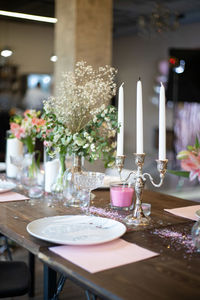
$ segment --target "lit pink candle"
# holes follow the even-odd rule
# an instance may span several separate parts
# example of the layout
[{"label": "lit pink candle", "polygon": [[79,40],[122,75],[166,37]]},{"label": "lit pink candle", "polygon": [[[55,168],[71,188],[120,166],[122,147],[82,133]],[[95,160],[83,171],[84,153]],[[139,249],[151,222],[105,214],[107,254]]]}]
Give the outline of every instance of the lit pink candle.
[{"label": "lit pink candle", "polygon": [[133,195],[134,191],[133,187],[123,186],[111,186],[110,191],[111,198],[111,202],[112,206],[121,207],[129,207],[132,205],[133,199]]}]

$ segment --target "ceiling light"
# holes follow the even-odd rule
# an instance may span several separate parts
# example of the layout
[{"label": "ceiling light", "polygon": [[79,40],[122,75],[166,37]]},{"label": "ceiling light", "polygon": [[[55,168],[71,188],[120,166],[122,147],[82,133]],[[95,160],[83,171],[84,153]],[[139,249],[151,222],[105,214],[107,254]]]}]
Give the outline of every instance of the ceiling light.
[{"label": "ceiling light", "polygon": [[24,19],[37,21],[51,23],[56,23],[57,21],[57,19],[55,18],[41,16],[28,14],[13,12],[0,10],[0,15],[5,16],[11,17]]},{"label": "ceiling light", "polygon": [[13,53],[13,51],[8,48],[6,48],[1,51],[1,56],[6,57],[8,57],[12,55]]},{"label": "ceiling light", "polygon": [[50,59],[50,61],[55,62],[58,60],[57,56],[56,55],[52,55]]}]

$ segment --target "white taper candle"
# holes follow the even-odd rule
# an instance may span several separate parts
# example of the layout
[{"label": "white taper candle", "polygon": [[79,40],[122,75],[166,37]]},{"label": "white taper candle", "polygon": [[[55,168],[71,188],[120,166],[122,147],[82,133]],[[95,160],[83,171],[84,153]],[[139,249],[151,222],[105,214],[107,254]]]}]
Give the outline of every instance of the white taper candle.
[{"label": "white taper candle", "polygon": [[118,125],[120,125],[119,132],[117,135],[117,156],[123,156],[124,154],[124,91],[123,87],[124,83],[122,83],[119,89],[118,98]]},{"label": "white taper candle", "polygon": [[165,160],[166,158],[166,120],[165,103],[165,89],[162,83],[161,82],[160,92],[159,109],[159,160]]},{"label": "white taper candle", "polygon": [[140,78],[137,83],[137,96],[136,103],[137,101],[136,112],[136,153],[138,154],[142,154],[143,152],[143,111],[142,94],[142,84]]}]

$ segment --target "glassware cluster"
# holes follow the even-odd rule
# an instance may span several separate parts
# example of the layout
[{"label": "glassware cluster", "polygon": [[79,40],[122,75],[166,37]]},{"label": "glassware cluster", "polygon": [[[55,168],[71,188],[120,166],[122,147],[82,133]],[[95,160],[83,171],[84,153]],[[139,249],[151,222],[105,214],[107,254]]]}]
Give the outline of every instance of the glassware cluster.
[{"label": "glassware cluster", "polygon": [[81,189],[85,191],[85,196],[82,197],[82,201],[81,206],[83,206],[87,207],[86,214],[89,214],[89,210],[91,197],[91,191],[98,188],[102,186],[104,181],[104,173],[96,172],[84,172],[82,173],[75,173],[74,176],[74,180],[76,185]]},{"label": "glassware cluster", "polygon": [[35,159],[35,152],[33,153],[27,153],[23,156],[19,155],[14,156],[10,155],[10,161],[13,165],[17,167],[18,170],[16,178],[17,183],[19,187],[28,190],[28,193],[29,197],[34,198],[38,198],[42,196],[43,194],[44,175],[44,171],[38,167],[37,163]]}]

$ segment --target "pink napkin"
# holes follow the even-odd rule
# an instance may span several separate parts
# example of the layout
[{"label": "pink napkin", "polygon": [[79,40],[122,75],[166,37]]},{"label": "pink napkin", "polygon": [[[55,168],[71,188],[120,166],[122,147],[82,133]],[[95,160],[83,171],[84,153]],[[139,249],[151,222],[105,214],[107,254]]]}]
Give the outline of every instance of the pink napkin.
[{"label": "pink napkin", "polygon": [[195,206],[190,206],[177,208],[171,209],[163,209],[166,211],[173,214],[181,217],[186,218],[197,221],[198,220],[200,219],[195,215],[196,211],[200,209],[200,205],[193,205]]},{"label": "pink napkin", "polygon": [[29,198],[21,194],[14,192],[10,191],[10,192],[1,193],[0,196],[0,202],[14,201],[23,200],[29,199]]},{"label": "pink napkin", "polygon": [[159,255],[159,254],[123,240],[122,239],[119,239],[106,243],[98,245],[88,246],[60,246],[50,247],[49,249],[53,252],[59,255],[91,273],[93,273],[112,268],[131,263],[150,258]]}]

